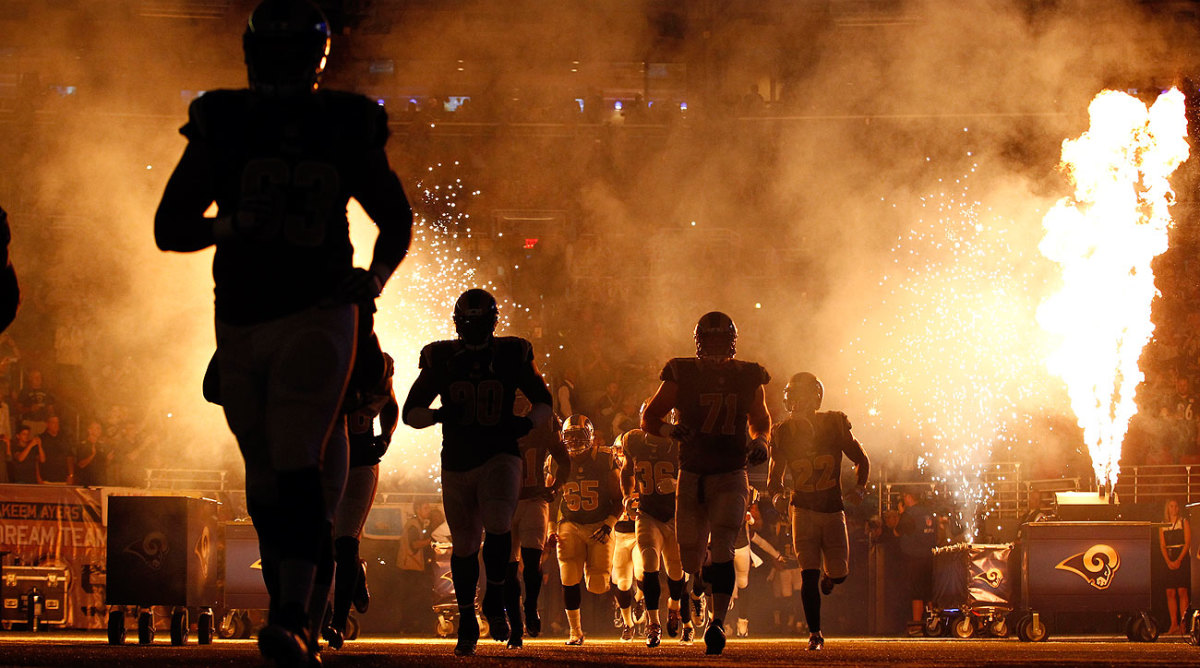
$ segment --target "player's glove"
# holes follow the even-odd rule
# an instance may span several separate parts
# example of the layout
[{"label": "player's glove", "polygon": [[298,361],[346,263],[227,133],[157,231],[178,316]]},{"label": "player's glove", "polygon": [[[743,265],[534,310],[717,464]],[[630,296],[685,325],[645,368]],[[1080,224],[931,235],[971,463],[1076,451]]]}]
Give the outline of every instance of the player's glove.
[{"label": "player's glove", "polygon": [[370,455],[372,459],[382,459],[386,453],[390,445],[390,437],[381,434],[374,437],[371,442],[370,451]]},{"label": "player's glove", "polygon": [[639,495],[635,494],[624,499],[624,509],[630,518],[635,519],[637,518],[640,510],[639,499]]},{"label": "player's glove", "polygon": [[612,527],[607,524],[604,524],[594,532],[590,537],[590,539],[601,544],[607,543],[609,536],[612,532]]},{"label": "player's glove", "polygon": [[672,424],[664,422],[660,430],[660,435],[670,438],[677,441],[684,441],[690,438],[693,434],[692,429],[682,424]]},{"label": "player's glove", "polygon": [[847,500],[854,505],[858,505],[862,503],[866,496],[866,489],[862,486],[856,486],[847,496]]},{"label": "player's glove", "polygon": [[342,281],[339,286],[339,293],[345,301],[352,303],[358,303],[373,302],[382,293],[383,283],[377,274],[366,269],[355,267]]},{"label": "player's glove", "polygon": [[768,446],[766,440],[761,437],[757,437],[750,442],[747,462],[750,467],[758,466],[768,461],[770,457],[770,451]]}]

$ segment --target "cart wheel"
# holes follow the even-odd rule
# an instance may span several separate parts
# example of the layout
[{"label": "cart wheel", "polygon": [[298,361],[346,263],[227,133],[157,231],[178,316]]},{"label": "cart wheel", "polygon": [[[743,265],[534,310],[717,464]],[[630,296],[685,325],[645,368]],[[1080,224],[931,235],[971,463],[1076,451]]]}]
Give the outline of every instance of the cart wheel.
[{"label": "cart wheel", "polygon": [[139,644],[151,644],[154,640],[155,632],[153,614],[151,610],[146,609],[139,612],[137,625],[138,627],[138,640]]},{"label": "cart wheel", "polygon": [[1189,625],[1188,636],[1189,643],[1193,645],[1200,645],[1200,610],[1195,610],[1187,617]]},{"label": "cart wheel", "polygon": [[126,639],[126,634],[124,612],[121,608],[109,611],[107,626],[109,644],[114,645],[120,645],[124,643]]},{"label": "cart wheel", "polygon": [[945,634],[948,619],[931,614],[926,615],[922,623],[922,632],[928,637],[939,637]]},{"label": "cart wheel", "polygon": [[206,608],[201,611],[197,620],[198,644],[203,645],[207,645],[212,643],[214,634],[214,616],[212,610]]},{"label": "cart wheel", "polygon": [[219,624],[216,629],[217,636],[223,639],[232,639],[238,637],[239,628],[240,612],[236,610],[226,610]]},{"label": "cart wheel", "polygon": [[1049,637],[1048,628],[1045,623],[1041,621],[1040,617],[1035,617],[1031,615],[1024,618],[1018,625],[1018,633],[1020,640],[1028,642],[1040,642],[1044,641]]},{"label": "cart wheel", "polygon": [[439,615],[436,623],[435,632],[438,637],[442,638],[446,638],[452,635],[455,631],[455,623],[445,615]]},{"label": "cart wheel", "polygon": [[1147,613],[1140,613],[1132,618],[1129,625],[1130,629],[1129,636],[1132,641],[1139,642],[1154,642],[1159,637],[1159,630],[1155,621]]},{"label": "cart wheel", "polygon": [[994,637],[1005,637],[1008,635],[1009,631],[1007,620],[1003,617],[999,617],[988,624],[988,632]]},{"label": "cart wheel", "polygon": [[970,615],[966,614],[960,614],[954,618],[951,624],[951,631],[955,637],[963,639],[970,638],[974,632],[974,627]]},{"label": "cart wheel", "polygon": [[347,619],[346,631],[344,636],[345,640],[354,640],[358,637],[360,629],[359,621],[357,619],[354,615],[349,615]]},{"label": "cart wheel", "polygon": [[186,644],[189,633],[189,625],[188,614],[186,608],[180,608],[175,610],[172,614],[170,625],[170,640],[172,645],[177,646]]}]

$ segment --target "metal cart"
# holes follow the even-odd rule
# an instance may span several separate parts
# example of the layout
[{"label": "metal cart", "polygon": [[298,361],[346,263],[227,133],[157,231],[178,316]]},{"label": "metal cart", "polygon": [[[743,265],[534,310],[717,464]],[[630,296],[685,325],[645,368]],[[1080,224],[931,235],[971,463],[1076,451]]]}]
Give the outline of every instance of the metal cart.
[{"label": "metal cart", "polygon": [[1125,634],[1132,641],[1151,642],[1157,639],[1159,630],[1151,614],[1151,541],[1154,525],[1148,522],[1096,521],[1060,522],[1033,523],[1024,525],[1025,541],[1022,560],[1022,585],[1025,608],[1016,625],[1017,636],[1024,641],[1043,641],[1049,637],[1048,617],[1062,613],[1111,616],[1124,621]]},{"label": "metal cart", "polygon": [[217,519],[217,502],[207,499],[177,496],[114,496],[108,498],[107,585],[105,601],[110,607],[108,619],[108,640],[110,644],[123,644],[126,636],[125,606],[135,607],[139,644],[151,644],[156,634],[152,606],[171,606],[170,637],[172,645],[186,644],[189,633],[189,609],[197,610],[197,633],[200,644],[211,643],[214,630],[213,608],[221,603],[218,562],[220,534]]},{"label": "metal cart", "polygon": [[934,588],[932,605],[924,620],[924,630],[927,635],[939,636],[948,631],[958,638],[965,638],[985,633],[995,637],[1005,637],[1009,632],[1007,618],[1013,609],[1013,585],[1010,576],[1010,557],[1013,551],[1013,544],[968,544],[964,543],[934,549]]}]

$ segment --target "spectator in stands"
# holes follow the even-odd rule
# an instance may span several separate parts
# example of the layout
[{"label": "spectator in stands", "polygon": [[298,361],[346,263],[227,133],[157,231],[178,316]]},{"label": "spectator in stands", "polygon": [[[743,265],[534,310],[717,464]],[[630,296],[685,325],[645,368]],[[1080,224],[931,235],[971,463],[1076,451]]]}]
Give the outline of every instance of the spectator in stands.
[{"label": "spectator in stands", "polygon": [[612,434],[614,440],[627,431],[638,427],[640,418],[639,408],[640,406],[636,397],[631,394],[628,394],[621,399],[621,405],[620,409],[613,418],[611,426]]},{"label": "spectator in stands", "polygon": [[75,454],[76,470],[75,483],[84,486],[96,486],[109,484],[108,472],[115,455],[114,450],[102,439],[103,428],[99,420],[92,420],[88,423],[86,436],[76,447]]},{"label": "spectator in stands", "polygon": [[10,482],[18,484],[36,484],[38,480],[38,468],[39,462],[44,461],[45,457],[40,440],[31,434],[31,429],[26,425],[21,425],[16,433],[16,437],[8,444],[7,457],[10,466],[9,475]]},{"label": "spectator in stands", "polygon": [[1166,564],[1166,570],[1163,578],[1170,621],[1169,635],[1186,633],[1186,625],[1182,623],[1181,618],[1189,609],[1190,565],[1188,546],[1191,540],[1190,520],[1181,516],[1179,502],[1175,499],[1168,499],[1164,507],[1164,526],[1159,528],[1159,544],[1161,554]]},{"label": "spectator in stands", "polygon": [[579,412],[578,405],[578,401],[574,379],[576,375],[574,369],[568,368],[563,372],[561,381],[558,385],[555,391],[555,404],[556,414],[564,418]]},{"label": "spectator in stands", "polygon": [[39,436],[43,457],[38,468],[38,481],[42,483],[60,483],[73,484],[75,463],[74,450],[69,444],[61,429],[59,416],[50,415],[47,419],[45,431]]},{"label": "spectator in stands", "polygon": [[27,386],[19,393],[17,404],[19,416],[18,422],[29,426],[33,436],[39,436],[46,428],[48,418],[55,414],[55,396],[44,387],[44,379],[41,371],[37,369],[31,369],[27,376]]}]

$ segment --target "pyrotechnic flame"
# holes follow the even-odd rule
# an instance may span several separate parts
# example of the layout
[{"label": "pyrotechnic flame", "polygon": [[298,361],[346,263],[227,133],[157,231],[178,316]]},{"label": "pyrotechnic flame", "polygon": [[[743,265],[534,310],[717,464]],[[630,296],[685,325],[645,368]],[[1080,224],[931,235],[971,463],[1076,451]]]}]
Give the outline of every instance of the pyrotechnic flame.
[{"label": "pyrotechnic flame", "polygon": [[1150,262],[1168,248],[1169,207],[1175,199],[1167,178],[1188,156],[1183,94],[1174,89],[1160,96],[1151,107],[1120,91],[1102,91],[1089,105],[1090,129],[1078,138],[1064,141],[1061,164],[1076,187],[1073,196],[1061,199],[1044,218],[1045,236],[1039,247],[1044,256],[1062,265],[1063,289],[1045,300],[1038,311],[1038,323],[1062,341],[1047,361],[1050,370],[1065,381],[1076,418],[1082,428],[1098,483],[1104,486],[1117,481],[1122,443],[1132,416],[1136,413],[1135,390],[1144,377],[1137,363],[1153,332],[1150,303],[1157,294]]}]

